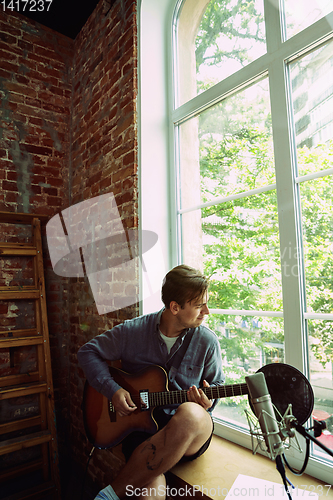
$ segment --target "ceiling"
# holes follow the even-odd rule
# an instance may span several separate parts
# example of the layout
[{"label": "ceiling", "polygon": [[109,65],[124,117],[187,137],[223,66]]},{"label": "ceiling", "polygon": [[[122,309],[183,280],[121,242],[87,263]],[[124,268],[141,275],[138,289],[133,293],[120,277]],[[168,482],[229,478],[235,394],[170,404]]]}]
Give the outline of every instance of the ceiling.
[{"label": "ceiling", "polygon": [[73,39],[74,40],[99,2],[99,0],[53,0],[51,4],[49,1],[45,0],[46,1],[37,2],[37,6],[44,6],[44,12],[37,12],[29,11],[33,3],[36,4],[36,2],[28,2],[24,12],[22,11],[22,2],[12,2],[16,5],[21,6],[20,13],[27,17],[44,25],[56,31]]}]

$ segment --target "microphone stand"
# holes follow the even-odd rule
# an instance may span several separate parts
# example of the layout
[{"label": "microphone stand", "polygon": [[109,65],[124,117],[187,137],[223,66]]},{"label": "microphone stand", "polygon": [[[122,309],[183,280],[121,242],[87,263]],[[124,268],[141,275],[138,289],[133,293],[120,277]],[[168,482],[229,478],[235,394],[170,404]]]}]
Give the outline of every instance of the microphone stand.
[{"label": "microphone stand", "polygon": [[[295,417],[291,415],[285,419],[287,434],[291,437],[291,428],[296,429],[296,431],[304,437],[306,442],[306,453],[303,465],[300,470],[296,470],[291,467],[288,462],[284,454],[282,455],[284,462],[290,471],[295,475],[302,475],[305,470],[307,466],[310,454],[310,441],[312,441],[324,450],[328,454],[333,457],[333,451],[321,443],[321,442],[315,438],[318,437],[322,434],[322,429],[326,428],[325,422],[315,422],[314,428],[306,429],[301,425],[300,425]],[[281,475],[282,474],[277,463],[277,467]],[[308,431],[310,430],[314,430],[313,434]]]},{"label": "microphone stand", "polygon": [[284,487],[289,500],[292,500],[292,496],[291,495],[288,486],[288,482],[291,486],[291,484],[287,477],[286,478],[285,468],[282,459],[280,455],[277,455],[275,462],[276,462],[276,467],[281,476]]},{"label": "microphone stand", "polygon": [[[323,422],[319,422],[312,428],[308,430],[298,423],[293,416],[289,421],[289,428],[295,428],[297,432],[303,436],[306,440],[307,449],[306,450],[306,457],[302,469],[299,471],[294,470],[288,463],[286,458],[284,454],[282,454],[283,458],[283,461],[282,460],[280,454],[276,458],[276,465],[277,469],[281,476],[285,489],[287,496],[291,500],[292,498],[287,485],[288,480],[285,473],[285,469],[283,463],[284,461],[288,468],[293,474],[297,475],[301,475],[304,471],[307,465],[309,457],[309,446],[310,440],[320,447],[328,454],[333,457],[333,451],[320,442],[315,436],[319,437],[322,433],[322,429],[327,427]],[[314,435],[308,431],[314,429]]]},{"label": "microphone stand", "polygon": [[[267,450],[270,454],[270,458],[276,462],[276,467],[281,476],[288,499],[292,500],[291,494],[288,487],[288,482],[292,487],[292,485],[286,476],[284,464],[285,463],[289,470],[295,475],[302,475],[305,470],[308,463],[310,452],[310,440],[320,447],[333,458],[333,451],[320,442],[316,437],[319,437],[322,433],[322,429],[326,429],[326,424],[323,422],[315,422],[314,428],[306,429],[302,426],[292,414],[292,406],[290,403],[283,417],[280,415],[282,421],[277,424],[279,425],[281,434],[286,438],[296,438],[296,442],[298,442],[295,434],[295,430],[305,438],[306,442],[306,456],[302,468],[298,471],[292,468],[288,463],[284,453],[278,453],[275,457],[271,450]],[[260,426],[259,420],[256,419],[257,423],[255,425],[250,413],[246,410],[245,410],[249,425],[252,442],[253,453],[255,454],[258,448],[262,449],[260,444],[264,437],[268,435],[274,435],[274,432],[264,434],[258,430],[258,426]],[[253,437],[257,437],[257,447],[254,449]],[[279,414],[278,410],[275,407],[275,411]],[[315,430],[312,434],[310,430]]]},{"label": "microphone stand", "polygon": [[[323,444],[306,429],[302,427],[302,425],[295,423],[294,427],[302,436],[309,439],[324,450],[324,451],[332,457],[333,457],[333,451],[331,450]],[[318,434],[321,435],[321,434],[322,433]]]}]

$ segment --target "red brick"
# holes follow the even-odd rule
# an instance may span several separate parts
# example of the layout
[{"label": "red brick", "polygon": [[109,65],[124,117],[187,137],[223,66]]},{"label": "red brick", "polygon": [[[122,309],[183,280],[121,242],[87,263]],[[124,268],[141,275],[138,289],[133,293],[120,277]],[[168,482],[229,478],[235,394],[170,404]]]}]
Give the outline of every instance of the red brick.
[{"label": "red brick", "polygon": [[18,39],[18,46],[22,49],[28,52],[33,52],[33,44],[24,40],[20,39]]},{"label": "red brick", "polygon": [[11,92],[13,92],[31,97],[37,97],[37,93],[35,89],[28,87],[27,86],[12,82],[6,82],[4,85],[5,88]]},{"label": "red brick", "polygon": [[46,196],[46,201],[48,206],[51,206],[58,207],[62,206],[63,202],[63,198],[54,196]]},{"label": "red brick", "polygon": [[6,176],[8,181],[17,181],[18,175],[16,171],[7,171]]},{"label": "red brick", "polygon": [[9,191],[18,192],[18,188],[16,182],[5,181],[5,179],[2,183],[2,189],[6,191]]},{"label": "red brick", "polygon": [[4,33],[8,33],[11,34],[16,37],[20,37],[22,34],[20,29],[15,28],[10,24],[0,21],[0,31]]},{"label": "red brick", "polygon": [[40,175],[33,175],[31,182],[33,184],[45,183],[46,182],[45,177],[46,176]]},{"label": "red brick", "polygon": [[[19,194],[18,192],[8,192],[6,193],[5,194],[5,201],[9,203],[17,203]],[[6,211],[6,210],[7,209],[3,210]]]},{"label": "red brick", "polygon": [[32,184],[34,185],[31,185],[29,189],[30,189],[31,192],[38,195],[39,193],[40,195],[42,191],[40,186],[36,185]]},{"label": "red brick", "polygon": [[52,154],[52,150],[51,148],[43,147],[35,145],[25,144],[21,144],[21,148],[22,147],[27,151],[30,153],[38,155],[47,156],[51,156]]},{"label": "red brick", "polygon": [[18,55],[7,50],[0,49],[0,60],[9,61],[16,61],[18,56],[16,56]]},{"label": "red brick", "polygon": [[0,303],[0,314],[7,314],[8,312],[8,304],[2,303]]},{"label": "red brick", "polygon": [[111,177],[107,177],[107,178],[101,180],[100,185],[101,190],[103,190],[110,187],[111,185]]},{"label": "red brick", "polygon": [[37,118],[32,116],[32,117],[29,118],[29,123],[31,123],[33,125],[41,126],[45,123],[44,122],[41,118]]},{"label": "red brick", "polygon": [[44,187],[43,190],[45,193],[51,196],[57,196],[58,194],[58,189],[54,188]]},{"label": "red brick", "polygon": [[136,155],[134,151],[131,151],[123,157],[122,162],[124,166],[126,166],[135,162]]}]

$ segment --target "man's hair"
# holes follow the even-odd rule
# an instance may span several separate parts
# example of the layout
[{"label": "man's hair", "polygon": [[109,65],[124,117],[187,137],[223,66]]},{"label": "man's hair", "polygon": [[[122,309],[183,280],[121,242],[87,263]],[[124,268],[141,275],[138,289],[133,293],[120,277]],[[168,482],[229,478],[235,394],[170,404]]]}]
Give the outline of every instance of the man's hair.
[{"label": "man's hair", "polygon": [[179,265],[167,273],[164,279],[162,287],[162,300],[166,308],[169,309],[171,301],[176,301],[183,309],[186,303],[198,299],[204,295],[208,288],[208,279],[199,271],[186,265]]}]

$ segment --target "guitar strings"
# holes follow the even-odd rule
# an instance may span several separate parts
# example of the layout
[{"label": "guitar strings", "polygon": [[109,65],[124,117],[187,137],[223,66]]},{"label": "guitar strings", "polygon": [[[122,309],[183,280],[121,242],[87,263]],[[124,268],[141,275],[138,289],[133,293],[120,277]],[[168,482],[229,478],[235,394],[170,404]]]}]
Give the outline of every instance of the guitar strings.
[{"label": "guitar strings", "polygon": [[[180,404],[187,401],[187,390],[178,390],[174,391],[155,392],[149,393],[149,406],[164,406],[172,404]],[[222,397],[227,397],[244,395],[248,395],[248,388],[246,383],[241,384],[220,386],[213,386],[206,388],[202,388],[202,389],[209,399],[218,399]]]},{"label": "guitar strings", "polygon": [[[149,408],[159,406],[166,406],[176,404],[180,404],[188,400],[186,390],[176,390],[172,391],[163,391],[155,392],[141,391],[144,392],[148,392],[148,396]],[[239,396],[248,394],[248,388],[246,382],[241,384],[218,386],[212,386],[202,389],[209,399],[217,399],[225,397]],[[132,401],[138,408],[142,409],[143,404],[141,398],[140,393],[131,394]]]}]

